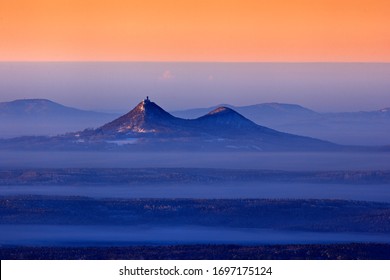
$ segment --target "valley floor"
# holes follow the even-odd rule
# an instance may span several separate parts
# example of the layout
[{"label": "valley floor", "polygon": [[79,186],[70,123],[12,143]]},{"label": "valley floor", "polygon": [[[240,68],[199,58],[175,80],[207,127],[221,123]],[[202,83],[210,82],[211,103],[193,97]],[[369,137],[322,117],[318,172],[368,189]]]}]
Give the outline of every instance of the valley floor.
[{"label": "valley floor", "polygon": [[390,205],[389,192],[390,172],[385,170],[367,171],[291,171],[178,168],[125,169],[107,168],[77,168],[37,169],[0,169],[0,259],[390,259]]}]

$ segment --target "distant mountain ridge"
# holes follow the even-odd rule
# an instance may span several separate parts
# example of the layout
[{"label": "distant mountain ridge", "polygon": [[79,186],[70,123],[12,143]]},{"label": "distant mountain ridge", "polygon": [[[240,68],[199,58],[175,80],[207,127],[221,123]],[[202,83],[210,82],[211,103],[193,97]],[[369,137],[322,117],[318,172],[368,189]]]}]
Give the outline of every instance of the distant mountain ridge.
[{"label": "distant mountain ridge", "polygon": [[0,102],[0,137],[14,137],[28,135],[54,135],[82,129],[88,127],[96,127],[117,116],[116,114],[111,114],[82,110],[65,106],[47,99],[21,99],[8,102]]},{"label": "distant mountain ridge", "polygon": [[222,106],[228,107],[248,116],[255,112],[257,118],[261,114],[268,116],[278,116],[275,114],[286,116],[284,115],[305,116],[324,116],[347,115],[351,116],[374,115],[390,116],[390,107],[372,111],[341,112],[325,113],[320,113],[297,104],[279,103],[274,102],[272,103],[263,103],[251,105],[241,106],[236,106],[227,104],[223,104],[210,107],[189,109],[185,110],[175,111],[170,112],[176,116],[183,118],[196,118],[207,113],[208,112]]},{"label": "distant mountain ridge", "polygon": [[223,104],[210,107],[203,108],[199,108],[177,111],[173,111],[172,114],[179,117],[186,118],[196,118],[207,113],[208,112],[222,106],[230,108],[250,118],[255,112],[256,116],[259,114],[270,115],[274,116],[278,114],[298,114],[303,116],[308,115],[315,115],[320,114],[314,111],[296,104],[274,103],[265,103],[243,106],[236,106],[227,104]]},{"label": "distant mountain ridge", "polygon": [[113,115],[109,114],[92,111],[83,110],[70,107],[57,103],[47,99],[19,99],[14,101],[6,102],[0,102],[0,116],[19,116],[28,115],[34,117],[44,116],[48,116],[52,117],[55,116],[59,117],[59,113],[64,113],[68,114],[70,113],[77,114],[77,116],[83,115],[88,115],[92,114],[100,116],[101,115]]},{"label": "distant mountain ridge", "polygon": [[[341,144],[350,145],[390,145],[390,137],[390,109],[386,108],[374,111],[347,112],[327,113],[320,113],[295,104],[271,103],[264,103],[255,105],[243,106],[234,106],[226,105],[258,124],[282,131],[290,133],[308,136],[322,139]],[[219,105],[211,107],[193,109],[171,112],[176,116],[184,118],[196,118],[219,106]]]}]

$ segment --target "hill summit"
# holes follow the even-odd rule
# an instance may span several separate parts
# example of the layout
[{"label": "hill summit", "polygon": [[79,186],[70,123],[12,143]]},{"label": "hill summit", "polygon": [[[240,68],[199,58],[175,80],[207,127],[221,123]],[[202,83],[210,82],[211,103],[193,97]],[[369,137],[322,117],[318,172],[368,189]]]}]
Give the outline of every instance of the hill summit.
[{"label": "hill summit", "polygon": [[204,116],[201,117],[195,120],[205,125],[208,124],[233,128],[253,128],[257,126],[254,122],[246,118],[234,110],[227,107],[223,106],[215,109],[210,112]]},{"label": "hill summit", "polygon": [[104,134],[135,134],[173,132],[173,126],[175,126],[182,120],[171,115],[147,97],[146,99],[139,103],[136,107],[126,114],[118,118],[113,121],[102,126],[102,127],[98,130]]}]

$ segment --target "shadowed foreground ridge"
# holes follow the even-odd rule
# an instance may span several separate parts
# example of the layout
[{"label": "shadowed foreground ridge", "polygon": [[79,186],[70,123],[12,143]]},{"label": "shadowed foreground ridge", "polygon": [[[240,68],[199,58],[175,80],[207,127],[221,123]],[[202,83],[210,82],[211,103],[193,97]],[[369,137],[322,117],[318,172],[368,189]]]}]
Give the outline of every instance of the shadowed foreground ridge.
[{"label": "shadowed foreground ridge", "polygon": [[143,246],[121,247],[50,247],[6,247],[0,249],[0,259],[7,260],[119,260],[217,260],[317,260],[390,260],[390,244],[381,244],[369,243],[365,244],[351,243],[353,244],[307,245],[281,245],[259,246],[217,245],[186,245],[164,246]]}]

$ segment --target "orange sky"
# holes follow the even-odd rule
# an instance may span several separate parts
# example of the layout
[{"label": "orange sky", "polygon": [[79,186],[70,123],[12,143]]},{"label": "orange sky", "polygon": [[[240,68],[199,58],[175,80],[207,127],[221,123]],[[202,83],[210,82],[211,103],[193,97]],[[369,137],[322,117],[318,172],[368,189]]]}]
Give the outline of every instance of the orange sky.
[{"label": "orange sky", "polygon": [[390,62],[390,0],[385,0],[0,0],[0,61],[7,61],[373,61]]}]

